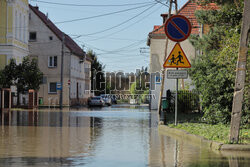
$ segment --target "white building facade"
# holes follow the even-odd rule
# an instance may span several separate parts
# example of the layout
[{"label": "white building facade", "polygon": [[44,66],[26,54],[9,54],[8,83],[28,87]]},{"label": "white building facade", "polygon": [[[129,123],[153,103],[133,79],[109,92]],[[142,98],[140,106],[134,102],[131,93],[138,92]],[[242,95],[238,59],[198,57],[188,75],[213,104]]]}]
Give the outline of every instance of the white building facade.
[{"label": "white building facade", "polygon": [[20,64],[25,56],[28,56],[28,23],[29,13],[28,0],[1,0],[0,3],[0,69],[3,69],[9,62],[11,58],[15,59],[17,64]]},{"label": "white building facade", "polygon": [[90,77],[91,60],[81,48],[67,35],[62,32],[49,20],[47,16],[40,11],[38,7],[34,7],[30,5],[29,33],[29,43],[30,57],[38,59],[38,64],[40,69],[44,75],[43,79],[43,83],[40,87],[39,94],[40,104],[47,106],[52,105],[59,106],[60,92],[61,74],[62,54],[64,59],[63,64],[63,106],[69,106],[79,104],[87,104],[87,99],[90,95],[90,91],[91,85]]}]

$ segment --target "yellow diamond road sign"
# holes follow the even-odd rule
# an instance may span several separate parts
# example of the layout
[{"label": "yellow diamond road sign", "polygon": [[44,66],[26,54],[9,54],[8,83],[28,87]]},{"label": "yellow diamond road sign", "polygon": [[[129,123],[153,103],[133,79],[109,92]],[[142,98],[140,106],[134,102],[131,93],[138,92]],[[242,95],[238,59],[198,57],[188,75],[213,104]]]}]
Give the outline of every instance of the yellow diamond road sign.
[{"label": "yellow diamond road sign", "polygon": [[191,65],[184,52],[181,47],[179,43],[176,43],[176,44],[168,57],[163,65],[165,69],[166,68],[190,68],[191,66]]}]

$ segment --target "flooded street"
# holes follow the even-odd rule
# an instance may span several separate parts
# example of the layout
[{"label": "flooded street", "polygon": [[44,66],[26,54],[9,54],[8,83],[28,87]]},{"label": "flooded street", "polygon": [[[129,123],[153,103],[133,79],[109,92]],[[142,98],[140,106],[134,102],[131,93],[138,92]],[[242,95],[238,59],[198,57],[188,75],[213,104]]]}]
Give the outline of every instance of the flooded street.
[{"label": "flooded street", "polygon": [[250,157],[249,153],[231,152],[223,152],[219,153],[204,149],[200,146],[197,146],[184,140],[176,139],[170,136],[165,136],[158,133],[157,122],[157,113],[142,107],[141,108],[118,106],[88,109],[75,109],[60,111],[55,109],[35,111],[6,111],[1,113],[0,120],[0,166],[22,167],[31,166],[40,167],[47,166],[51,167],[62,166],[111,167],[149,167],[182,166],[219,166],[249,166],[250,162]]}]

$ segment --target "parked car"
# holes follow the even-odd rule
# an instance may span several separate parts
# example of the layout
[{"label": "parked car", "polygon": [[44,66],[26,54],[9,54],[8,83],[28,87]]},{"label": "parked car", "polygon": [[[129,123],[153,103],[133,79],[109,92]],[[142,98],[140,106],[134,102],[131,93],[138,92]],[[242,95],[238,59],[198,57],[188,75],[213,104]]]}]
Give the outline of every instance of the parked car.
[{"label": "parked car", "polygon": [[132,105],[134,105],[139,104],[138,99],[130,99],[129,103]]},{"label": "parked car", "polygon": [[94,96],[96,97],[92,97],[88,99],[88,105],[91,106],[101,106],[101,107],[105,105],[105,103],[102,97],[100,96]]},{"label": "parked car", "polygon": [[103,99],[106,105],[111,106],[112,105],[112,101],[109,95],[103,95],[105,94],[101,95],[101,96]]},{"label": "parked car", "polygon": [[111,96],[112,105],[113,104],[117,104],[117,100],[115,95]]}]

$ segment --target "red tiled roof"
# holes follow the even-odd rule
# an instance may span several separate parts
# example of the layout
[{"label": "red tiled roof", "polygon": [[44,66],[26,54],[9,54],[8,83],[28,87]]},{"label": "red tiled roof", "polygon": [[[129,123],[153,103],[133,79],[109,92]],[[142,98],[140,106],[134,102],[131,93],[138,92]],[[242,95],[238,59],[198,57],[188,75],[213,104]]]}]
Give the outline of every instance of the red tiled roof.
[{"label": "red tiled roof", "polygon": [[[31,5],[29,5],[30,9],[38,16],[51,31],[62,41],[63,36],[63,32],[50,20],[49,20],[45,14],[40,11],[39,11],[38,7],[35,7]],[[82,56],[86,55],[86,54],[76,43],[71,37],[65,34],[65,44],[72,53],[76,55],[81,57]],[[88,55],[87,58],[87,59],[92,60]]]},{"label": "red tiled roof", "polygon": [[[218,6],[214,3],[209,4],[206,6],[201,6],[196,3],[190,0],[185,4],[184,4],[180,10],[178,12],[179,15],[183,15],[189,19],[191,23],[192,27],[191,34],[199,34],[199,30],[200,26],[195,16],[195,11],[198,10],[214,10],[218,9]],[[164,26],[163,25],[159,26],[158,24],[158,26],[154,26],[154,30],[149,34],[163,35],[161,34],[165,35],[164,28]],[[160,16],[167,17],[168,14],[163,14]]]}]

